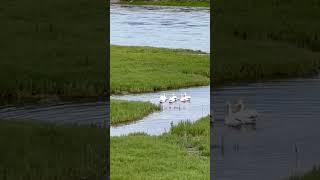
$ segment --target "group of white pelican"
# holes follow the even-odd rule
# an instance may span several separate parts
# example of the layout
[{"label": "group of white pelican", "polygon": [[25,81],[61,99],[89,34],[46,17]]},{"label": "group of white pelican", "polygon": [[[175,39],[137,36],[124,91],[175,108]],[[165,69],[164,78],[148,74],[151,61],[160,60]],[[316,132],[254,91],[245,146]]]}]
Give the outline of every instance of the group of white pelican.
[{"label": "group of white pelican", "polygon": [[257,120],[258,116],[258,114],[255,110],[251,110],[246,108],[245,107],[242,100],[240,99],[234,104],[232,106],[230,102],[227,102],[226,107],[225,124],[229,126],[236,127],[245,124],[255,124]]},{"label": "group of white pelican", "polygon": [[160,104],[161,103],[165,103],[167,100],[169,103],[173,103],[179,100],[179,101],[184,102],[190,101],[191,100],[191,96],[188,96],[185,92],[183,95],[182,93],[179,99],[176,95],[175,97],[175,94],[172,94],[172,96],[168,98],[167,99],[166,94],[161,95],[159,99]]}]

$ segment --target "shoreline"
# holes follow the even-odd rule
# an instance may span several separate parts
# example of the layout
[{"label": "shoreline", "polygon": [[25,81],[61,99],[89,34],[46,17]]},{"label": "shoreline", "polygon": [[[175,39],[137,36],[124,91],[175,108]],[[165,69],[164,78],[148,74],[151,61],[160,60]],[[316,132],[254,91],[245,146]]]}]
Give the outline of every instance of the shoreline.
[{"label": "shoreline", "polygon": [[165,1],[161,0],[155,1],[137,0],[138,1],[131,0],[133,1],[125,0],[111,0],[110,5],[114,4],[125,5],[144,6],[155,6],[174,7],[199,7],[210,8],[210,1],[201,1],[203,2],[195,1],[188,1],[184,2],[174,1]]}]

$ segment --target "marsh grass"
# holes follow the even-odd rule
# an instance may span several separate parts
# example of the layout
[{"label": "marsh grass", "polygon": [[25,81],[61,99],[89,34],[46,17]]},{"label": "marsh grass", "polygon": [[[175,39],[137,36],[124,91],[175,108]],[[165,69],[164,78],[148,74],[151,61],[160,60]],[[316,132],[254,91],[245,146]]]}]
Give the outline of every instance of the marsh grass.
[{"label": "marsh grass", "polygon": [[308,172],[301,176],[293,176],[288,179],[290,180],[316,180],[320,179],[320,167],[314,166],[312,170]]},{"label": "marsh grass", "polygon": [[209,157],[210,155],[210,146],[209,148],[210,140],[210,128],[209,119],[210,118],[206,117],[195,122],[185,121],[181,122],[177,125],[172,127],[169,133],[168,134],[164,134],[163,136],[169,138],[169,139],[173,137],[174,138],[184,147],[190,150],[196,151],[200,153],[203,156]]},{"label": "marsh grass", "polygon": [[43,1],[39,0],[33,1],[32,6],[28,0],[2,1],[0,21],[4,24],[6,28],[2,28],[0,35],[1,42],[0,65],[1,69],[0,74],[0,98],[2,102],[35,98],[37,100],[50,96],[85,97],[100,97],[105,95],[107,91],[106,44],[105,40],[106,34],[106,20],[104,2],[100,1],[92,1],[84,0],[67,2],[62,0],[53,1],[45,0]]},{"label": "marsh grass", "polygon": [[40,123],[36,123],[29,121],[8,121],[0,120],[0,179],[9,180],[35,179],[44,180],[54,180],[59,179],[63,180],[96,179],[101,179],[106,176],[106,152],[106,133],[105,129],[101,128],[81,126],[59,126],[52,124]]},{"label": "marsh grass", "polygon": [[120,0],[121,5],[122,4],[139,5],[146,5],[165,6],[177,6],[194,7],[209,7],[210,5],[210,1],[208,0],[132,0],[134,1],[126,0]]},{"label": "marsh grass", "polygon": [[155,111],[159,111],[160,107],[156,105],[149,102],[128,101],[120,100],[111,100],[110,113],[110,124],[113,125],[117,125],[122,123],[126,123],[134,121],[141,119],[145,116]]},{"label": "marsh grass", "polygon": [[209,84],[210,77],[209,54],[205,54],[201,52],[188,50],[181,50],[160,48],[144,47],[111,46],[111,94],[117,94],[134,93],[149,92],[186,87],[205,85]]},{"label": "marsh grass", "polygon": [[320,47],[319,30],[320,26],[318,22],[320,6],[316,1],[306,1],[302,2],[297,0],[284,1],[280,0],[259,2],[251,0],[239,1],[234,0],[232,1],[217,1],[213,9],[215,17],[214,22],[220,26],[214,26],[213,52],[214,62],[214,73],[213,77],[216,85],[221,85],[234,82],[246,81],[257,81],[271,79],[288,78],[318,75],[320,66]]},{"label": "marsh grass", "polygon": [[210,166],[209,133],[210,129],[209,122],[209,118],[207,117],[194,123],[188,122],[184,122],[172,127],[171,131],[160,136],[151,136],[138,133],[126,136],[116,137],[111,137],[111,179],[119,179],[123,180],[130,179],[134,180],[161,179],[210,179],[209,166]]}]

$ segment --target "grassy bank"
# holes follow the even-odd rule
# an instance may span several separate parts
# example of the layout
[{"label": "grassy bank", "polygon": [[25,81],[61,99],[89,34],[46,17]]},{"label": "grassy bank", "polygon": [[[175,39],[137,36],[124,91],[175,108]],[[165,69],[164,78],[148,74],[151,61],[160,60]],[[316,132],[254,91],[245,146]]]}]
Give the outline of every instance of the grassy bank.
[{"label": "grassy bank", "polygon": [[88,179],[101,179],[106,176],[106,148],[105,144],[107,135],[105,129],[90,127],[73,127],[75,126],[66,127],[56,126],[52,124],[46,124],[27,122],[4,121],[0,119],[0,179],[12,180],[25,179],[44,179],[48,180],[65,179],[71,180]]},{"label": "grassy bank", "polygon": [[113,125],[130,122],[141,119],[145,116],[155,111],[161,110],[160,109],[160,107],[149,102],[126,101],[120,100],[111,100],[110,113],[110,124]]},{"label": "grassy bank", "polygon": [[146,5],[165,6],[177,6],[194,7],[210,7],[210,1],[208,0],[132,0],[134,1],[128,0],[120,0],[120,4],[137,5]]},{"label": "grassy bank", "polygon": [[320,167],[315,167],[310,171],[301,176],[294,176],[289,178],[289,180],[319,180],[320,178]]},{"label": "grassy bank", "polygon": [[180,50],[159,48],[145,47],[112,46],[111,49],[111,94],[118,94],[131,93],[152,92],[162,90],[204,85],[209,85],[210,75],[209,55],[200,52],[187,50]]},{"label": "grassy bank", "polygon": [[43,1],[39,0],[34,1],[32,6],[28,0],[17,0],[2,2],[0,21],[7,27],[1,29],[0,37],[1,41],[0,44],[1,49],[0,58],[0,101],[4,102],[28,99],[33,99],[37,100],[48,97],[101,97],[105,95],[107,91],[106,47],[106,20],[104,2],[100,1],[76,0],[72,0],[67,2],[62,0],[52,1],[47,0]]},{"label": "grassy bank", "polygon": [[171,129],[171,131],[160,136],[150,136],[143,134],[136,134],[119,137],[111,137],[111,147],[110,151],[111,155],[111,179],[118,180],[116,179],[122,180],[129,179],[133,180],[162,179],[209,179],[209,172],[210,160],[209,137],[210,133],[209,118],[204,118],[194,123],[181,123]]},{"label": "grassy bank", "polygon": [[233,82],[250,81],[255,81],[272,79],[298,77],[315,75],[319,72],[320,64],[320,35],[318,30],[320,26],[318,22],[320,6],[314,1],[306,1],[302,2],[297,0],[285,1],[264,1],[258,2],[251,0],[239,1],[234,0],[230,1],[216,1],[213,11],[214,21],[213,47],[214,65],[214,73],[213,77],[216,85],[221,85]]}]

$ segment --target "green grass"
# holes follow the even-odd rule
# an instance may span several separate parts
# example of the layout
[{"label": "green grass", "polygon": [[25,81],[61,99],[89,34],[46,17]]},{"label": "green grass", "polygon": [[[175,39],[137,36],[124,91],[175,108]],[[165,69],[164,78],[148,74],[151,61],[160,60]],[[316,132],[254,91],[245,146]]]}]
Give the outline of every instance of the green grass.
[{"label": "green grass", "polygon": [[71,126],[65,127],[49,124],[28,122],[8,121],[0,120],[0,179],[7,180],[37,179],[54,180],[58,179],[63,180],[96,179],[101,179],[106,176],[106,154],[107,152],[105,144],[107,135],[105,129],[92,127],[81,127]]},{"label": "green grass", "polygon": [[88,98],[105,96],[107,91],[106,44],[106,19],[105,2],[101,1],[79,0],[72,0],[67,2],[62,0],[53,1],[47,0],[36,0],[31,3],[26,0],[3,1],[0,10],[0,20],[6,28],[1,28],[0,38],[1,40],[0,47],[1,51],[0,56],[0,97],[1,101],[15,101],[27,99],[39,99],[53,96],[64,97],[84,97]]},{"label": "green grass", "polygon": [[288,179],[290,180],[319,180],[320,178],[320,167],[315,167],[310,171],[301,176],[293,176]]},{"label": "green grass", "polygon": [[145,116],[155,111],[161,110],[160,109],[160,107],[149,102],[128,101],[118,100],[111,100],[110,113],[110,123],[111,125],[115,125],[123,123],[126,123],[141,119]]},{"label": "green grass", "polygon": [[209,7],[210,5],[210,1],[208,0],[132,0],[134,1],[126,0],[120,0],[121,5],[122,4],[139,5],[146,5],[165,6],[177,6],[194,7]]},{"label": "green grass", "polygon": [[171,129],[171,131],[160,136],[149,136],[142,133],[132,134],[127,136],[115,137],[111,137],[111,147],[110,151],[111,155],[111,179],[115,180],[119,179],[124,180],[128,179],[132,180],[163,179],[199,179],[204,180],[210,178],[210,154],[209,141],[210,133],[209,117],[200,120],[194,123],[181,123]]},{"label": "green grass", "polygon": [[174,89],[185,87],[205,85],[209,85],[210,77],[209,55],[197,51],[185,50],[166,49],[162,48],[141,47],[111,46],[111,91],[112,94],[138,93],[145,92],[152,92],[161,90]]},{"label": "green grass", "polygon": [[273,79],[310,76],[318,74],[320,66],[320,35],[318,30],[320,26],[318,22],[320,6],[316,1],[303,1],[293,0],[287,1],[283,0],[265,1],[256,1],[252,0],[238,1],[234,0],[230,1],[221,1],[216,1],[213,11],[214,21],[213,57],[214,57],[213,77],[216,85],[224,85],[229,83],[245,81],[256,81]]}]

